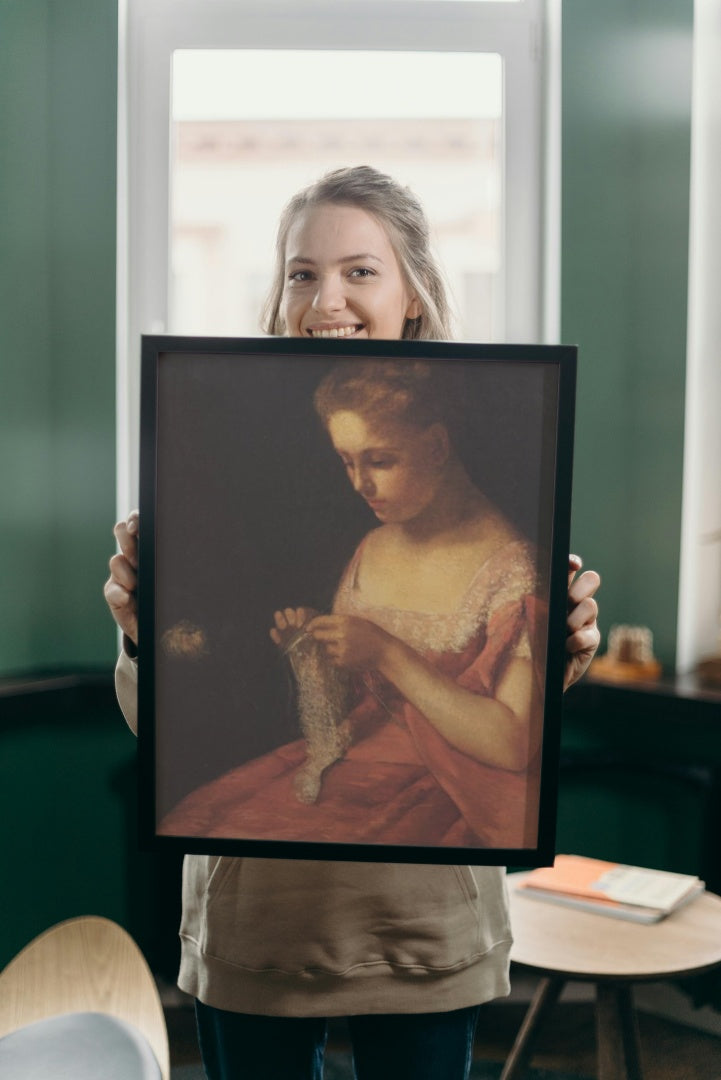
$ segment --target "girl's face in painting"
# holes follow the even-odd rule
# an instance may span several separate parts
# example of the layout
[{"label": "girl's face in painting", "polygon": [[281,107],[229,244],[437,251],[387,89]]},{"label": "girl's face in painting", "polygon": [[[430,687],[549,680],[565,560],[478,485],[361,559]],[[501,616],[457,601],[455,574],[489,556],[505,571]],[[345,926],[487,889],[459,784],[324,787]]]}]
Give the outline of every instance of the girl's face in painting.
[{"label": "girl's face in painting", "polygon": [[448,454],[446,430],[438,423],[424,430],[400,421],[374,426],[356,412],[340,411],[330,416],[327,427],[334,447],[343,462],[354,489],[364,498],[379,520],[385,523],[402,523],[414,519],[430,505],[438,492]]},{"label": "girl's face in painting", "polygon": [[310,208],[297,218],[288,233],[286,248],[285,282],[281,308],[288,336],[335,338],[361,338],[400,339],[406,318],[416,318],[421,312],[420,304],[407,286],[395,252],[385,228],[375,217],[359,207],[327,203]]}]

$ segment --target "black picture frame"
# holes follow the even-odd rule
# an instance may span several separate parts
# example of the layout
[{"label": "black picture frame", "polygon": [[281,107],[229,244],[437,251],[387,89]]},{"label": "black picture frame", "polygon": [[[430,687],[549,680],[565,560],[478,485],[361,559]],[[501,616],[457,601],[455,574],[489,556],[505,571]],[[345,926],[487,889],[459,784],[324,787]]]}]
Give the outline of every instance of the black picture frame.
[{"label": "black picture frame", "polygon": [[[139,711],[140,839],[143,849],[286,858],[524,866],[548,865],[554,858],[567,595],[576,369],[576,347],[329,339],[146,336],[142,338],[139,578]],[[270,638],[274,610],[302,606],[330,612],[336,587],[360,542],[379,520],[353,489],[313,408],[314,389],[331,369],[361,360],[399,365],[422,364],[465,412],[453,439],[470,478],[517,532],[538,582],[535,597],[522,599],[526,637],[533,625],[531,661],[539,682],[540,749],[527,770],[494,769],[448,750],[442,736],[432,735],[430,749],[410,721],[400,738],[422,757],[420,771],[393,761],[353,760],[366,751],[365,733],[324,775],[314,803],[293,802],[287,785],[299,772],[298,690],[287,656]],[[397,731],[404,702],[387,705],[368,673],[359,673],[351,693],[373,693]],[[481,671],[500,638],[496,630],[484,634],[468,670]],[[390,734],[376,716],[381,740]]]}]

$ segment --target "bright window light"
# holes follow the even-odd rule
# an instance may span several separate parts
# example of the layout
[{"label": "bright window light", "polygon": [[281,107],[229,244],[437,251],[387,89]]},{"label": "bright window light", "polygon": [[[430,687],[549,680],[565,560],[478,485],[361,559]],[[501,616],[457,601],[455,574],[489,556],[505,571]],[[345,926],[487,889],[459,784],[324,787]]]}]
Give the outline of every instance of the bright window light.
[{"label": "bright window light", "polygon": [[282,208],[294,192],[332,168],[369,163],[411,187],[422,200],[431,221],[436,252],[445,269],[457,316],[457,337],[490,341],[501,337],[503,252],[503,62],[497,54],[375,51],[203,50],[176,50],[172,68],[172,115],[170,332],[250,335],[259,333],[259,315],[271,278],[275,228]]}]

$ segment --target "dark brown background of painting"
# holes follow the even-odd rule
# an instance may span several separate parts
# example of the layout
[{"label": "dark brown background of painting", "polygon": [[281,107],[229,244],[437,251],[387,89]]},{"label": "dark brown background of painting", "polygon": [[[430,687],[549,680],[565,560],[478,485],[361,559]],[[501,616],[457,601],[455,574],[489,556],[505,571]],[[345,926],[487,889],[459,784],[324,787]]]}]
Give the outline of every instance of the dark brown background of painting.
[{"label": "dark brown background of painting", "polygon": [[[352,488],[312,408],[312,391],[335,360],[324,357],[171,354],[159,357],[158,370],[155,620],[157,641],[166,629],[184,619],[204,628],[209,651],[197,660],[172,658],[158,648],[155,668],[157,813],[162,814],[192,789],[235,766],[298,736],[292,682],[285,662],[268,637],[275,608],[305,605],[328,611],[338,579],[360,539],[378,522]],[[468,418],[459,449],[477,484],[544,553],[551,544],[557,369],[552,364],[442,361],[449,386],[460,387]]]}]

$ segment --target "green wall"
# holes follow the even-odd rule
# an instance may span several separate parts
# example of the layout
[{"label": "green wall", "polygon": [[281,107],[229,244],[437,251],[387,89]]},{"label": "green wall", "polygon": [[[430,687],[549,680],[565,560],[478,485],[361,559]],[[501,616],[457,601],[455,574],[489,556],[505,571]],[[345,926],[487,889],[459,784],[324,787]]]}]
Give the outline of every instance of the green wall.
[{"label": "green wall", "polygon": [[177,972],[178,928],[180,911],[180,857],[174,853],[151,853],[138,850],[136,741],[119,714],[110,672],[31,684],[0,687],[0,833],[5,872],[0,900],[0,969],[31,939],[58,921],[84,914],[100,914],[125,926],[139,944],[154,969],[172,980]]},{"label": "green wall", "polygon": [[672,668],[675,654],[682,473],[688,238],[692,0],[568,0],[563,6],[562,341],[580,345],[572,544],[602,576],[601,627],[604,634],[614,622],[646,624],[654,631],[657,657]]},{"label": "green wall", "polygon": [[134,832],[135,742],[119,716],[110,678],[117,638],[102,596],[115,512],[115,221],[117,0],[0,0],[0,567],[0,677],[62,668],[85,671],[97,667],[107,673],[102,684],[54,692],[34,683],[23,690],[0,682],[0,840],[7,873],[1,904],[0,967],[36,934],[62,918],[88,913],[106,915],[129,927],[148,949],[152,944],[141,903],[149,910],[154,902],[154,862],[138,855]]},{"label": "green wall", "polygon": [[0,675],[65,666],[83,668],[112,663],[116,638],[100,592],[113,542],[110,530],[114,519],[115,187],[116,144],[117,0],[0,0],[0,387],[0,564],[4,567],[0,611]]}]

